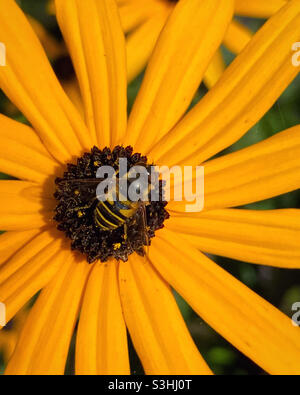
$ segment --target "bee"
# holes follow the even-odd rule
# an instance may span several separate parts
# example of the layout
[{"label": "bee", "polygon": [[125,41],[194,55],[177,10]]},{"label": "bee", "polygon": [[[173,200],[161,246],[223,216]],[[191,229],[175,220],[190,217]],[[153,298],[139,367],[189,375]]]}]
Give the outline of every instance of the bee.
[{"label": "bee", "polygon": [[[106,199],[98,199],[96,193],[97,186],[106,179],[102,178],[72,179],[60,179],[58,183],[58,187],[63,186],[64,183],[74,190],[74,195],[83,194],[90,189],[94,190],[94,195],[87,198],[88,202],[85,206],[71,209],[72,211],[76,211],[79,218],[84,216],[84,211],[94,206],[93,213],[94,224],[102,231],[110,232],[122,227],[124,231],[124,241],[130,243],[129,226],[133,221],[135,225],[135,233],[137,230],[142,237],[144,246],[149,246],[149,240],[147,222],[147,215],[146,208],[149,204],[148,197],[151,190],[151,182],[148,182],[147,187],[144,191],[137,179],[130,178],[128,173],[124,176],[127,180],[127,191],[133,183],[137,194],[142,193],[142,199],[137,201],[133,201],[123,195],[119,186],[121,182],[116,182],[116,188],[106,195]],[[115,249],[121,248],[121,244],[116,244]],[[148,254],[143,247],[143,255]],[[149,178],[150,173],[148,172]]]}]

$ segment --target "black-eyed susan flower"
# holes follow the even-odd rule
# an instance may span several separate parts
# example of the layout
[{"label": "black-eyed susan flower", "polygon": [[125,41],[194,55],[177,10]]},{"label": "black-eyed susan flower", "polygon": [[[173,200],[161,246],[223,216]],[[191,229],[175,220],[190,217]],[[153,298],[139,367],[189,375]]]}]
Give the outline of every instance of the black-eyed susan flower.
[{"label": "black-eyed susan flower", "polygon": [[[78,76],[85,110],[85,123],[80,117],[59,84],[37,39],[24,15],[13,0],[0,0],[0,39],[7,47],[7,66],[0,69],[0,84],[5,93],[20,109],[33,127],[26,126],[1,116],[1,151],[0,170],[19,179],[0,182],[1,215],[0,228],[8,231],[1,237],[0,300],[6,304],[7,320],[11,319],[31,297],[42,290],[25,323],[15,351],[7,367],[7,374],[63,374],[72,335],[79,316],[76,343],[76,373],[125,374],[130,372],[127,345],[126,327],[147,374],[207,374],[212,373],[195,346],[181,316],[170,287],[178,291],[203,319],[242,352],[269,373],[299,373],[300,329],[292,325],[291,320],[213,262],[200,251],[227,256],[259,264],[298,269],[300,261],[299,238],[299,210],[251,211],[232,208],[291,191],[299,187],[300,126],[294,127],[251,147],[213,160],[208,160],[233,143],[252,127],[273,104],[300,70],[291,63],[291,45],[300,39],[300,0],[292,0],[268,21],[226,71],[213,89],[191,110],[184,116],[213,55],[220,44],[232,18],[234,2],[227,0],[181,0],[168,19],[150,60],[141,89],[128,120],[126,96],[126,56],[125,41],[114,0],[56,0],[56,14]],[[106,233],[98,228],[80,190],[63,186],[61,178],[91,178],[100,165],[114,163],[120,156],[136,164],[140,161],[162,165],[205,165],[205,207],[202,213],[185,213],[185,202],[151,205],[147,213],[151,243],[146,259],[136,253],[141,246],[137,239],[130,238],[128,261],[118,259],[118,249],[126,245],[125,232]],[[69,238],[73,249],[81,251],[71,252]]]},{"label": "black-eyed susan flower", "polygon": [[[178,1],[179,0],[118,0],[122,25],[127,35],[127,50],[128,78],[130,82],[144,69],[153,51],[154,46],[167,19]],[[278,0],[274,1],[266,0],[249,1],[241,0],[235,0],[235,14],[249,17],[268,18],[281,8],[287,2],[284,0]],[[253,33],[245,26],[234,18],[229,25],[223,41],[224,45],[235,54],[239,54],[248,43]],[[204,76],[203,80],[208,88],[211,88],[219,79],[225,68],[225,63],[219,49],[215,54]]]}]

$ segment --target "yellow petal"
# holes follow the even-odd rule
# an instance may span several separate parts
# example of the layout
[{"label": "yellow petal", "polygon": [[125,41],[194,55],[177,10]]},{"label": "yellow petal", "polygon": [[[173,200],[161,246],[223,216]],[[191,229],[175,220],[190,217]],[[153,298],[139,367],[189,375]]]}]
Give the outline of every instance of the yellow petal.
[{"label": "yellow petal", "polygon": [[28,313],[26,306],[14,317],[13,326],[8,329],[9,330],[0,331],[0,351],[3,357],[4,365],[6,365],[12,354],[15,348],[18,338],[21,327],[22,328]]},{"label": "yellow petal", "polygon": [[0,151],[0,171],[9,175],[26,180],[42,183],[47,180],[48,177],[54,175],[57,169],[58,164],[49,154],[36,134],[33,129],[28,126],[12,120],[0,113],[0,136],[1,140]]},{"label": "yellow petal", "polygon": [[24,181],[0,180],[0,229],[7,230],[22,230],[39,228],[46,225],[52,224],[53,210],[55,206],[54,198],[45,197],[43,189],[36,184]]},{"label": "yellow petal", "polygon": [[300,69],[292,64],[292,44],[300,39],[300,0],[292,0],[279,12],[274,16],[259,30],[245,49],[226,70],[219,81],[214,87],[165,138],[158,142],[150,154],[155,163],[170,165],[181,163],[192,165],[201,163],[235,142],[246,132],[266,113],[297,74]]},{"label": "yellow petal", "polygon": [[196,247],[202,251],[213,254],[253,263],[286,268],[300,268],[300,210],[261,210],[257,211],[253,210],[224,209],[222,210],[216,210],[200,213],[189,214],[177,216],[172,216],[166,223],[167,228],[175,232],[185,234],[184,236]]},{"label": "yellow petal", "polygon": [[134,146],[136,150],[147,153],[155,141],[168,132],[186,111],[200,83],[212,57],[221,43],[227,27],[232,16],[233,8],[233,2],[229,0],[213,0],[208,2],[204,0],[192,0],[179,2],[170,16],[161,34],[148,66],[143,83],[130,116],[126,141]]},{"label": "yellow petal", "polygon": [[[43,256],[43,251],[57,238],[58,240],[62,239],[60,232],[59,232],[54,229],[50,229],[45,231],[38,230],[40,231],[35,230],[35,232],[39,232],[35,236],[30,239],[13,254],[10,259],[5,262],[1,265],[0,272],[0,284],[4,283],[7,279],[15,273],[27,263],[33,259],[38,260]],[[12,233],[14,234],[23,233],[25,232],[8,232],[8,234]],[[32,234],[32,231],[26,231],[29,235]],[[39,255],[38,259],[36,257]]]},{"label": "yellow petal", "polygon": [[300,172],[298,160],[300,153],[300,124],[261,142],[242,150],[208,162],[205,166],[205,208],[228,207],[238,206],[249,203],[262,200],[295,190],[300,187]]},{"label": "yellow petal", "polygon": [[128,262],[120,262],[120,292],[126,324],[130,333],[135,348],[143,365],[146,374],[210,374],[210,370],[199,353],[187,329],[171,291],[168,286],[148,262],[137,256],[131,256]]},{"label": "yellow petal", "polygon": [[235,13],[239,15],[258,18],[267,18],[269,17],[278,11],[286,4],[286,0],[250,0],[252,1],[246,0],[235,0]]},{"label": "yellow petal", "polygon": [[9,359],[14,351],[17,340],[17,335],[14,331],[14,333],[10,333],[10,331],[0,331],[0,350],[3,361],[5,365]]},{"label": "yellow petal", "polygon": [[48,0],[48,3],[46,8],[48,13],[51,15],[54,15],[56,11],[55,6],[55,1],[53,0]]},{"label": "yellow petal", "polygon": [[38,20],[35,19],[28,15],[27,16],[27,17],[32,27],[39,39],[44,48],[46,53],[50,59],[55,59],[65,54],[65,49],[64,45],[53,38],[53,37]]},{"label": "yellow petal", "polygon": [[156,43],[168,16],[168,11],[162,12],[150,18],[144,23],[128,35],[126,42],[127,52],[127,77],[129,82],[130,82],[143,71],[152,53]]},{"label": "yellow petal", "polygon": [[[208,210],[229,207],[235,207],[263,200],[298,189],[300,185],[300,172],[298,160],[300,153],[300,125],[279,133],[263,141],[238,151],[207,162],[204,166],[204,209]],[[186,201],[176,202],[170,201],[168,209],[180,212],[186,211]],[[193,182],[195,186],[195,168],[193,174]],[[203,190],[200,188],[200,194],[203,195]],[[189,183],[188,177],[184,182]]]},{"label": "yellow petal", "polygon": [[62,86],[64,90],[75,106],[80,114],[84,117],[84,110],[83,103],[79,86],[76,78],[73,79],[69,81],[62,81]]},{"label": "yellow petal", "polygon": [[113,145],[122,141],[125,133],[127,120],[127,103],[126,88],[127,84],[125,46],[125,41],[120,22],[117,7],[114,0],[88,0],[84,1],[78,0],[56,0],[56,13],[60,27],[70,51],[79,81],[85,109],[87,124],[93,136],[94,141],[98,141],[101,147]]},{"label": "yellow petal", "polygon": [[65,260],[57,273],[51,282],[44,288],[30,313],[22,332],[14,354],[7,367],[6,374],[55,374],[63,374],[68,353],[69,345],[76,322],[84,287],[91,267],[85,262],[76,262],[69,252],[69,259]]},{"label": "yellow petal", "polygon": [[240,53],[246,46],[252,38],[253,34],[250,30],[240,23],[234,20],[233,20],[229,26],[229,27],[223,41],[224,45],[232,52],[236,54]]},{"label": "yellow petal", "polygon": [[[6,313],[7,321],[9,321],[25,304],[32,297],[43,287],[49,282],[57,271],[59,266],[64,264],[66,254],[65,251],[60,251],[60,240],[56,240],[47,245],[44,249],[35,254],[33,253],[32,258],[25,260],[23,265],[19,264],[19,269],[15,268],[14,273],[9,276],[6,280],[1,281],[0,290],[0,299],[6,306]],[[1,268],[1,275],[5,277],[10,268],[8,263],[4,268]],[[16,266],[15,261],[10,266]]]},{"label": "yellow petal", "polygon": [[122,374],[130,374],[129,358],[127,344],[127,338],[125,322],[123,317],[120,299],[117,272],[117,262],[113,261],[106,263],[97,263],[92,270],[84,297],[77,335],[76,352],[76,373],[80,375],[82,374],[89,375],[105,374],[109,375]]},{"label": "yellow petal", "polygon": [[188,243],[174,233],[165,229],[153,241],[150,251],[150,259],[161,274],[181,295],[205,321],[238,349],[269,373],[274,374],[300,374],[300,328],[293,326],[290,319],[274,307],[194,248]]},{"label": "yellow petal", "polygon": [[217,83],[224,71],[226,66],[221,52],[222,51],[218,50],[213,57],[206,71],[204,76],[203,81],[208,89],[210,89]]},{"label": "yellow petal", "polygon": [[41,231],[36,229],[35,230],[16,232],[18,231],[12,232],[6,232],[0,236],[0,267],[6,261],[10,258],[21,248],[25,245]]},{"label": "yellow petal", "polygon": [[160,12],[164,12],[167,9],[171,9],[172,5],[167,2],[158,0],[122,0],[117,2],[119,9],[121,21],[124,32],[128,33],[149,19],[154,15],[158,15]]},{"label": "yellow petal", "polygon": [[63,162],[69,160],[72,155],[79,156],[83,147],[90,147],[90,140],[84,124],[76,110],[62,89],[30,24],[14,0],[0,0],[0,41],[6,45],[6,66],[0,68],[0,86],[13,103],[19,108],[37,131],[48,150],[52,153],[54,157]]}]

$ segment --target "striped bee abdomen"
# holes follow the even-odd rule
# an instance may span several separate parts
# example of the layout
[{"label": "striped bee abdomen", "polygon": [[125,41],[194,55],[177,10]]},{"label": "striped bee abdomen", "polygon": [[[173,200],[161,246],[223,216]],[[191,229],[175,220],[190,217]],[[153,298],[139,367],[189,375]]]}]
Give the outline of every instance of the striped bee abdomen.
[{"label": "striped bee abdomen", "polygon": [[120,202],[119,200],[115,201],[99,201],[95,209],[94,214],[94,219],[97,226],[106,231],[116,229],[125,224],[127,219],[133,216],[137,209],[137,205],[129,201]]}]

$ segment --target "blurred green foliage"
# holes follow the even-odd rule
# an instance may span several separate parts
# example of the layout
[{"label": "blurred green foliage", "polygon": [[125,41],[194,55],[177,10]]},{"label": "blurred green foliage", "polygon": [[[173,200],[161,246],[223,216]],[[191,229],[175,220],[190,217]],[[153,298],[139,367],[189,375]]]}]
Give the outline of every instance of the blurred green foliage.
[{"label": "blurred green foliage", "polygon": [[[300,277],[297,271],[258,266],[219,257],[212,257],[215,261],[248,286],[287,314],[291,317],[291,305],[295,302],[300,300]],[[176,299],[191,333],[202,354],[215,372],[221,374],[264,374],[261,370],[204,323],[179,295],[175,294]],[[246,147],[269,137],[282,130],[300,123],[300,76],[293,83],[264,117],[239,141],[219,155],[223,155]],[[61,36],[54,17],[48,15],[45,11],[46,0],[18,0],[24,11],[42,22],[49,32],[61,41]],[[285,195],[247,206],[248,209],[272,209],[288,207],[300,208],[300,195],[299,190]],[[142,74],[128,86],[128,111],[130,111],[142,82]],[[144,372],[130,341],[130,351],[132,370],[135,374]],[[72,342],[65,374],[74,374],[74,352],[75,336]],[[260,20],[249,20],[242,18],[244,22],[254,31],[264,22]],[[192,106],[196,104],[206,92],[206,88],[201,85],[193,101]],[[0,110],[5,113],[7,102],[3,94],[0,95]],[[223,53],[228,65],[232,61],[233,55],[223,48]],[[22,122],[27,122],[21,113],[17,113],[13,117]],[[4,367],[0,357],[0,374]],[[10,178],[2,174],[0,178],[5,179]]]}]

